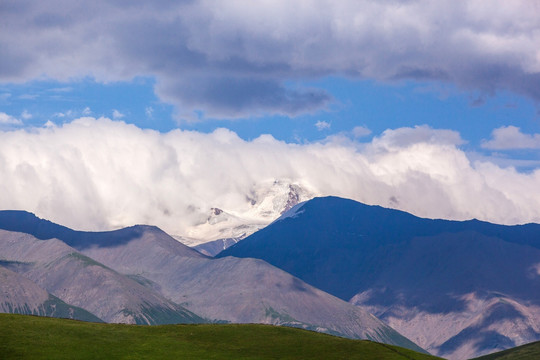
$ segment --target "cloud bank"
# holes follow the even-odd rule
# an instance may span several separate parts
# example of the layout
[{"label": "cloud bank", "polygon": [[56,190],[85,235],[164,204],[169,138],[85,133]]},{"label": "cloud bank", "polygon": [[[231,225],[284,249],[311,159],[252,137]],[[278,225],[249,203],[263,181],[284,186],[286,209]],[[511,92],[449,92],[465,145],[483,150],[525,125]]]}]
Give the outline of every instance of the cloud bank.
[{"label": "cloud bank", "polygon": [[324,90],[294,86],[302,81],[332,75],[387,81],[403,79],[446,81],[464,89],[479,90],[487,95],[504,88],[540,101],[540,2],[527,0],[463,1],[443,0],[434,2],[427,0],[397,1],[350,0],[336,1],[305,0],[292,2],[283,0],[246,2],[238,0],[222,1],[115,1],[52,0],[45,2],[26,0],[4,0],[0,8],[2,16],[0,78],[2,82],[22,82],[34,79],[51,78],[66,81],[90,76],[102,81],[129,80],[136,76],[152,76],[156,78],[156,92],[162,100],[175,104],[179,118],[234,118],[272,114],[294,116],[326,108],[332,101],[332,95]]},{"label": "cloud bank", "polygon": [[0,112],[0,126],[3,126],[22,125],[22,121],[14,117],[3,112]]},{"label": "cloud bank", "polygon": [[520,127],[510,126],[503,126],[492,131],[492,139],[482,143],[482,147],[486,149],[497,150],[506,150],[529,149],[540,149],[540,134],[528,134],[522,133]]},{"label": "cloud bank", "polygon": [[510,168],[502,168],[486,161],[472,163],[458,145],[463,142],[458,133],[447,130],[436,130],[426,126],[388,130],[368,143],[362,143],[343,137],[333,137],[324,142],[299,145],[286,143],[265,135],[251,141],[245,141],[229,130],[220,129],[208,134],[190,131],[175,130],[164,134],[104,118],[82,118],[63,126],[0,132],[0,208],[29,210],[38,215],[77,229],[104,230],[141,223],[157,225],[172,234],[182,235],[192,227],[205,221],[211,208],[219,208],[233,214],[241,215],[251,211],[253,193],[277,180],[296,184],[317,195],[335,195],[350,198],[367,203],[402,209],[424,217],[456,219],[476,218],[506,224],[540,221],[540,170],[525,174]]}]

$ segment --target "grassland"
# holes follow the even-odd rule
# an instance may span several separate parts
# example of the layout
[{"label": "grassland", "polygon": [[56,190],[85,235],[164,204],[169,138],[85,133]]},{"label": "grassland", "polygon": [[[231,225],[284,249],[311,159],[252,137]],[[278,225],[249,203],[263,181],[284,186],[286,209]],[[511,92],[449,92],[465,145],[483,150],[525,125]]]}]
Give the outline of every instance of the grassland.
[{"label": "grassland", "polygon": [[540,341],[539,341],[510,349],[492,354],[480,357],[472,360],[525,360],[540,359]]},{"label": "grassland", "polygon": [[263,325],[232,325],[216,324],[144,326],[91,323],[62,319],[6,314],[0,314],[0,359],[7,359],[365,359],[414,359],[425,360],[438,358],[397,347],[368,341],[352,340],[298,329]]}]

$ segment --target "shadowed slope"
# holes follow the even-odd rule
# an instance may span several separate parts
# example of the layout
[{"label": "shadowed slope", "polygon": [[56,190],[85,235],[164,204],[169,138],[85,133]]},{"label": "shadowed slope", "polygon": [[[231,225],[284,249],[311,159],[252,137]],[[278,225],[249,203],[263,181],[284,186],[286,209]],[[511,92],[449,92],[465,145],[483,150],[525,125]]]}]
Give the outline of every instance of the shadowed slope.
[{"label": "shadowed slope", "polygon": [[[235,256],[260,258],[291,273],[314,286],[364,307],[428,350],[444,356],[460,359],[540,339],[540,265],[540,225],[503,226],[473,220],[460,222],[440,220],[422,219],[400,211],[365,205],[351,200],[330,197],[314,199],[296,207],[272,224],[221,253],[218,257],[231,255]],[[497,309],[497,302],[505,301],[507,305]],[[500,315],[489,318],[493,312]]]},{"label": "shadowed slope", "polygon": [[76,231],[68,228],[40,218],[29,212],[12,210],[4,210],[0,212],[0,229],[25,233],[42,240],[56,238],[71,246],[81,250],[85,248],[96,246],[101,247],[114,247],[123,245],[141,236],[143,232],[147,232],[151,229],[155,238],[159,238],[162,245],[167,244],[170,251],[173,251],[176,255],[199,257],[205,256],[186,246],[177,246],[176,241],[157,227],[145,225],[138,225],[117,230],[102,232],[96,232]]}]

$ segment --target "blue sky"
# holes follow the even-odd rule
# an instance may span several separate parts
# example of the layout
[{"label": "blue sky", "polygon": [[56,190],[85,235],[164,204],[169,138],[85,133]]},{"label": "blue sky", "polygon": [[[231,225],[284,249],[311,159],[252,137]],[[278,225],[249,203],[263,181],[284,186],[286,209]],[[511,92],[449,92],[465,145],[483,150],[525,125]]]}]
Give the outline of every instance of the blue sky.
[{"label": "blue sky", "polygon": [[[488,7],[484,1],[373,0],[225,1],[60,1],[6,0],[1,4],[0,59],[0,165],[1,207],[30,210],[81,228],[108,228],[140,222],[158,223],[180,234],[196,224],[212,206],[243,216],[254,210],[245,200],[255,194],[270,194],[273,182],[299,185],[312,195],[337,195],[375,204],[396,207],[424,216],[461,219],[474,217],[508,223],[540,220],[540,4],[529,0],[495,1]],[[66,207],[87,204],[76,213]],[[192,219],[176,228],[181,216]],[[148,155],[157,159],[137,166]],[[146,203],[146,210],[132,210],[140,203]]]},{"label": "blue sky", "polygon": [[[289,142],[301,143],[319,141],[332,134],[349,133],[357,126],[368,128],[372,132],[361,137],[365,140],[380,134],[385,130],[426,124],[434,128],[451,129],[459,132],[467,143],[463,145],[468,149],[490,153],[490,151],[481,149],[481,141],[489,138],[493,129],[510,125],[516,126],[528,134],[540,132],[540,119],[537,102],[527,97],[507,91],[487,95],[477,91],[464,91],[451,84],[440,82],[397,81],[390,83],[331,76],[312,81],[300,82],[301,86],[322,88],[333,96],[327,107],[310,114],[294,116],[276,115],[250,116],[237,119],[206,119],[184,120],[177,117],[173,105],[160,100],[154,91],[155,79],[139,77],[129,81],[116,82],[103,84],[89,78],[72,82],[44,81],[32,81],[21,84],[4,84],[0,89],[0,105],[3,112],[19,119],[24,123],[12,128],[43,126],[49,121],[59,124],[67,123],[82,116],[105,117],[134,124],[139,127],[166,132],[176,128],[209,132],[221,127],[230,129],[246,140],[254,139],[262,134],[270,134],[277,139]],[[537,152],[509,153],[534,159]]]}]

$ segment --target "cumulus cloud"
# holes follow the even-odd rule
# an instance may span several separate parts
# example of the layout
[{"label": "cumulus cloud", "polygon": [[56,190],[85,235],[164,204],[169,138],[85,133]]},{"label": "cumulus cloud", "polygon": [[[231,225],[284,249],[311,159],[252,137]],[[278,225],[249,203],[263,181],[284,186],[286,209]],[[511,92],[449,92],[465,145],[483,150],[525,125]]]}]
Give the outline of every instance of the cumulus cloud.
[{"label": "cumulus cloud", "polygon": [[359,138],[367,136],[371,134],[371,130],[368,128],[364,126],[357,126],[352,129],[352,134],[355,138]]},{"label": "cumulus cloud", "polygon": [[477,218],[500,223],[540,222],[540,170],[524,174],[512,168],[502,168],[487,161],[472,162],[457,145],[462,141],[457,133],[423,127],[387,130],[366,144],[337,138],[320,143],[302,144],[289,144],[265,135],[251,141],[245,141],[229,130],[220,129],[208,134],[191,131],[174,130],[166,134],[107,119],[81,118],[68,124],[29,130],[0,131],[0,207],[4,209],[25,209],[44,217],[78,229],[101,230],[141,223],[154,224],[173,234],[183,235],[192,227],[205,221],[211,208],[219,208],[231,213],[242,215],[251,211],[253,194],[277,180],[296,184],[316,195],[336,195],[368,203],[398,208],[424,217],[459,219]]},{"label": "cumulus cloud", "polygon": [[503,126],[492,131],[492,139],[483,142],[481,146],[486,149],[497,150],[534,149],[540,149],[540,134],[528,134],[522,133],[520,127],[510,126]]},{"label": "cumulus cloud", "polygon": [[61,118],[70,117],[73,115],[73,111],[71,110],[70,110],[66,112],[58,112],[53,115],[55,117]]},{"label": "cumulus cloud", "polygon": [[32,118],[32,114],[30,113],[26,110],[24,110],[21,114],[21,118],[25,120],[31,119]]},{"label": "cumulus cloud", "polygon": [[176,105],[179,117],[193,119],[201,117],[232,118],[273,114],[295,115],[314,112],[327,107],[333,96],[321,89],[303,89],[293,85],[299,81],[333,75],[390,81],[402,79],[440,80],[456,84],[465,89],[474,89],[488,95],[500,89],[510,90],[540,101],[540,3],[528,0],[495,0],[488,4],[481,0],[462,1],[442,0],[389,1],[357,0],[330,1],[307,0],[292,2],[283,0],[251,2],[237,1],[131,1],[46,1],[7,0],[2,3],[2,30],[0,39],[3,55],[0,59],[0,81],[26,81],[44,76],[61,80],[90,76],[100,81],[129,80],[136,76],[155,76],[156,92],[164,100]]},{"label": "cumulus cloud", "polygon": [[121,119],[125,117],[125,115],[119,111],[115,109],[113,109],[112,115],[115,120]]},{"label": "cumulus cloud", "polygon": [[373,141],[377,148],[396,148],[398,149],[420,143],[457,146],[465,143],[458,132],[453,130],[437,130],[433,129],[427,125],[423,125],[412,128],[389,129],[384,132],[382,137],[373,139]]},{"label": "cumulus cloud", "polygon": [[21,120],[14,117],[3,112],[0,112],[0,126],[3,125],[22,125],[22,121]]},{"label": "cumulus cloud", "polygon": [[327,129],[328,129],[332,126],[331,125],[329,122],[323,121],[318,121],[315,123],[315,127],[320,131]]},{"label": "cumulus cloud", "polygon": [[[82,110],[78,109],[70,109],[66,111],[62,112],[57,112],[53,114],[53,117],[60,118],[66,118],[66,120],[72,120],[78,117],[82,116],[86,117],[91,115],[92,111],[90,107],[86,107]],[[113,111],[113,119],[115,114]]]}]

